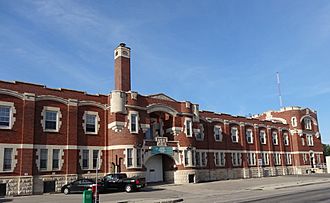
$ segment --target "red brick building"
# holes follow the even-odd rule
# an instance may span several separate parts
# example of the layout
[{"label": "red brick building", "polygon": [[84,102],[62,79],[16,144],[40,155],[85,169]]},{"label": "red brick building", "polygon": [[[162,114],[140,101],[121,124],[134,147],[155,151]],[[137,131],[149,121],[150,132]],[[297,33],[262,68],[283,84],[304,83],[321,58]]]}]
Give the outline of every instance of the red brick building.
[{"label": "red brick building", "polygon": [[163,94],[158,94],[145,96],[131,91],[130,74],[130,48],[121,43],[114,51],[115,65],[115,89],[108,95],[93,95],[83,92],[65,89],[53,89],[40,85],[21,82],[0,82],[0,193],[7,195],[23,195],[41,193],[51,191],[59,191],[62,185],[79,177],[95,177],[97,168],[101,175],[112,172],[125,172],[130,175],[139,175],[145,177],[148,182],[165,182],[184,183],[237,178],[248,178],[303,173],[310,168],[315,168],[324,163],[323,153],[316,112],[308,108],[292,107],[283,108],[279,111],[270,111],[250,118],[199,110],[199,106],[188,101],[179,102]]}]

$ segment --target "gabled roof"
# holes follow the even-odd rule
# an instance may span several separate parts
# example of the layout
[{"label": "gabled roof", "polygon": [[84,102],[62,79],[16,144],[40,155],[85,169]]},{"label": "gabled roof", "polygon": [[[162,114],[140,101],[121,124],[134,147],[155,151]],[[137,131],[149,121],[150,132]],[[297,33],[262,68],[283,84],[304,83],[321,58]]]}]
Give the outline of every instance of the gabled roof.
[{"label": "gabled roof", "polygon": [[152,98],[164,100],[170,101],[177,102],[176,100],[168,96],[163,93],[159,93],[159,94],[148,95],[147,97]]}]

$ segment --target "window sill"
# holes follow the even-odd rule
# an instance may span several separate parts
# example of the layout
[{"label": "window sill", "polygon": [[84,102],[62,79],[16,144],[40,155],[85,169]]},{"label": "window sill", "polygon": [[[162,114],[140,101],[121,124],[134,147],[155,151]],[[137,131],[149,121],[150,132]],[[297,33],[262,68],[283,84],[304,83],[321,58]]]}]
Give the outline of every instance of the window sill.
[{"label": "window sill", "polygon": [[57,130],[43,129],[45,130],[42,132],[54,133],[58,133],[60,131],[58,130]]},{"label": "window sill", "polygon": [[12,130],[12,128],[10,127],[0,127],[0,130]]},{"label": "window sill", "polygon": [[251,145],[255,143],[251,142],[247,142],[247,144],[251,144]]},{"label": "window sill", "polygon": [[93,132],[85,132],[85,135],[98,135],[97,131],[96,133],[94,132]]},{"label": "window sill", "polygon": [[0,173],[13,173],[15,171],[13,170],[10,170],[6,171],[0,171]]},{"label": "window sill", "polygon": [[214,140],[217,142],[222,142],[222,140]]}]

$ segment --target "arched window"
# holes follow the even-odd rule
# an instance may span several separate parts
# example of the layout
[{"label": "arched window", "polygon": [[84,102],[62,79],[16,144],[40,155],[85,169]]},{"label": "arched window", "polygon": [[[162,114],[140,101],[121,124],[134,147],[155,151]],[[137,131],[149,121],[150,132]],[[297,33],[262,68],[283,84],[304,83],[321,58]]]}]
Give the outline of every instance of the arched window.
[{"label": "arched window", "polygon": [[310,130],[312,130],[312,122],[310,118],[306,118],[305,117],[304,122],[305,129]]}]

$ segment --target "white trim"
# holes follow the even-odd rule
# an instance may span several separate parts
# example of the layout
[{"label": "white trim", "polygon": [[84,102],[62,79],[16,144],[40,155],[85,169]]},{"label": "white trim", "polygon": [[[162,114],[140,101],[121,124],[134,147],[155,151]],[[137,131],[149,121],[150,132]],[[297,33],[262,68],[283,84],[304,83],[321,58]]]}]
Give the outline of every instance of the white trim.
[{"label": "white trim", "polygon": [[[191,118],[185,117],[184,124],[184,132],[186,135],[186,137],[192,137],[193,135],[192,120]],[[188,133],[188,128],[189,127],[190,131],[189,136]],[[188,126],[187,128],[187,123],[189,120],[189,126]]]},{"label": "white trim", "polygon": [[[230,130],[231,139],[233,143],[238,143],[239,141],[239,131],[237,127],[231,127]],[[236,139],[237,140],[233,140],[233,130],[237,131],[236,132],[235,134],[237,135],[235,135]]]},{"label": "white trim", "polygon": [[[42,119],[41,120],[41,124],[43,128],[43,131],[46,132],[59,132],[62,122],[61,121],[62,116],[60,108],[58,107],[44,106],[42,111],[41,114]],[[55,130],[51,129],[46,129],[46,111],[55,111],[57,112],[56,119],[56,128]]]},{"label": "white trim", "polygon": [[[214,134],[214,138],[216,142],[222,142],[223,140],[222,127],[219,125],[215,125],[213,130]],[[216,133],[217,128],[219,131],[218,130],[219,134],[219,139],[216,139],[216,135],[217,131]]]},{"label": "white trim", "polygon": [[[129,111],[128,118],[128,128],[131,134],[138,134],[139,132],[140,125],[139,124],[140,117],[139,116],[139,112],[137,111]],[[135,129],[136,127],[135,131],[132,131],[131,127],[132,123],[131,117],[133,116],[131,115],[136,115],[135,122],[136,122],[135,125]]]},{"label": "white trim", "polygon": [[[100,118],[98,114],[98,112],[90,111],[85,111],[83,115],[83,124],[82,122],[83,129],[85,134],[88,134],[97,135],[99,131],[100,127]],[[86,122],[87,122],[86,119],[87,115],[91,115],[95,116],[95,131],[93,132],[87,132],[86,127],[87,127]]]},{"label": "white trim", "polygon": [[[252,144],[254,143],[253,139],[254,140],[253,136],[253,132],[252,129],[246,129],[246,140],[248,144]],[[249,142],[248,137],[250,137],[250,141]],[[249,133],[251,134],[248,134]]]},{"label": "white trim", "polygon": [[13,102],[10,102],[0,101],[0,105],[2,106],[9,107],[9,126],[0,126],[0,129],[6,129],[11,130],[13,127],[16,120],[16,117],[13,115],[16,114],[16,109]]}]

